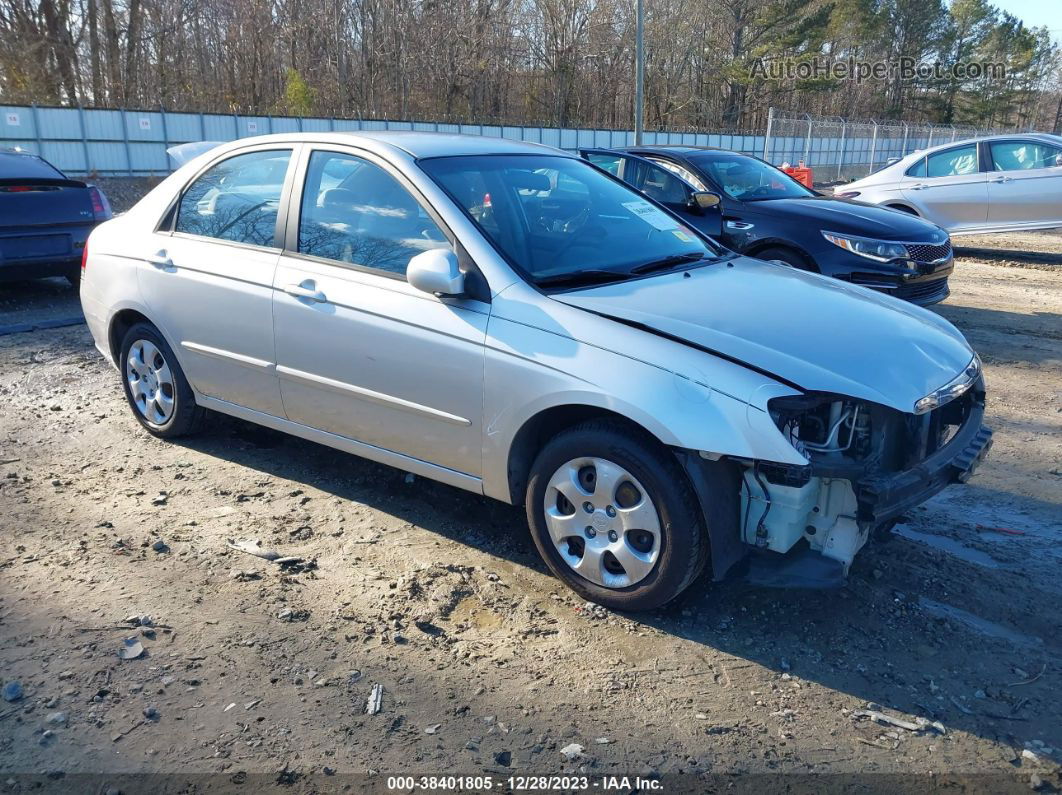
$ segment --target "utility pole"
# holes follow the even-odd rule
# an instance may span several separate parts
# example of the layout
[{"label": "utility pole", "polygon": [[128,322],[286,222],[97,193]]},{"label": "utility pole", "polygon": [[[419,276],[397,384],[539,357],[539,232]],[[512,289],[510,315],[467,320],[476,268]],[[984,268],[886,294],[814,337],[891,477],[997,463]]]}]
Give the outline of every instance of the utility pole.
[{"label": "utility pole", "polygon": [[636,71],[635,102],[635,145],[639,146],[643,145],[644,123],[644,14],[643,0],[637,0],[636,23]]}]

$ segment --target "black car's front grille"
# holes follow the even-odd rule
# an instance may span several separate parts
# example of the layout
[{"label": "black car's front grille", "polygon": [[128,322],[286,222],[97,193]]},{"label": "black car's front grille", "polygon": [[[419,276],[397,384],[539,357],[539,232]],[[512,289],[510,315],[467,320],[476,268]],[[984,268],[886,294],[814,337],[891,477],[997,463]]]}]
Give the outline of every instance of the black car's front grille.
[{"label": "black car's front grille", "polygon": [[916,262],[925,263],[934,263],[949,258],[952,254],[952,248],[950,240],[942,244],[938,245],[932,244],[905,244],[909,257]]}]

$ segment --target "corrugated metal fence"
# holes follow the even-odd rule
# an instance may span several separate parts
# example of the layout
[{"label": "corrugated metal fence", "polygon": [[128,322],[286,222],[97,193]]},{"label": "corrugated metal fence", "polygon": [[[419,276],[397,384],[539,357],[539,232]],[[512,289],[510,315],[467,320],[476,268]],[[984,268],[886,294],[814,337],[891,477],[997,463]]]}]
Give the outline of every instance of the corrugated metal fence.
[{"label": "corrugated metal fence", "polygon": [[[134,110],[114,110],[0,105],[0,146],[17,146],[41,155],[69,175],[94,173],[104,176],[162,175],[172,171],[166,149],[176,144],[197,141],[227,141],[269,133],[383,130],[433,131],[490,136],[540,143],[570,150],[586,147],[612,147],[634,145],[634,131],[599,129],[555,128],[423,122],[227,115]],[[716,146],[761,155],[764,145],[764,136],[673,132],[646,132],[644,142]]]},{"label": "corrugated metal fence", "polygon": [[[386,130],[434,131],[489,136],[541,143],[569,150],[585,147],[613,147],[634,145],[634,131],[626,130],[508,126],[427,122],[230,115],[137,110],[118,110],[0,105],[0,147],[15,146],[40,154],[66,173],[108,176],[162,175],[172,171],[166,149],[172,145],[195,141],[227,141],[269,133]],[[816,182],[862,177],[893,159],[927,146],[994,132],[965,127],[846,121],[838,118],[785,113],[771,108],[766,135],[673,131],[645,132],[645,143],[714,146],[760,156],[777,165],[802,161],[815,170]]]}]

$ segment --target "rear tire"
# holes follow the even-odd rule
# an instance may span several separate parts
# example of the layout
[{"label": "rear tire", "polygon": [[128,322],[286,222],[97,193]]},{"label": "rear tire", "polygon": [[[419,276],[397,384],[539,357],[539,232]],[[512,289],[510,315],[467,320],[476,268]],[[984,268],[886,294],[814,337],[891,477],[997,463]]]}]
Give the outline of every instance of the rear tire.
[{"label": "rear tire", "polygon": [[817,270],[803,256],[794,250],[783,247],[772,247],[760,251],[753,256],[758,259],[769,261],[777,261],[801,270],[813,271]]},{"label": "rear tire", "polygon": [[662,606],[682,593],[704,569],[708,556],[709,544],[703,515],[686,474],[672,454],[649,435],[621,421],[608,419],[587,421],[559,434],[544,446],[532,466],[525,503],[529,526],[535,545],[552,572],[583,598],[621,612],[647,610]]},{"label": "rear tire", "polygon": [[206,411],[196,404],[194,394],[170,346],[155,327],[147,323],[136,323],[127,331],[122,340],[119,364],[125,396],[135,417],[147,431],[160,438],[174,438],[195,432],[201,425]]}]

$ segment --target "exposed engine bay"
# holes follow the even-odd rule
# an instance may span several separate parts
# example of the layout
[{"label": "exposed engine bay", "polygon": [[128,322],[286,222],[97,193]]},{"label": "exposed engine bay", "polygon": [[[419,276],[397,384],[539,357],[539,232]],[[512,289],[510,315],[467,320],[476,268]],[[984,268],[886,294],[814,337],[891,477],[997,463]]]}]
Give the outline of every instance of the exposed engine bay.
[{"label": "exposed engine bay", "polygon": [[943,489],[948,483],[966,480],[991,446],[991,431],[981,425],[984,406],[984,385],[979,373],[941,399],[920,404],[921,413],[905,413],[875,404],[823,393],[810,393],[771,400],[769,408],[772,418],[789,443],[809,461],[804,467],[760,462],[745,462],[742,475],[740,531],[743,542],[766,552],[784,555],[799,550],[815,553],[838,563],[843,575],[875,529],[887,530],[904,512]]}]

